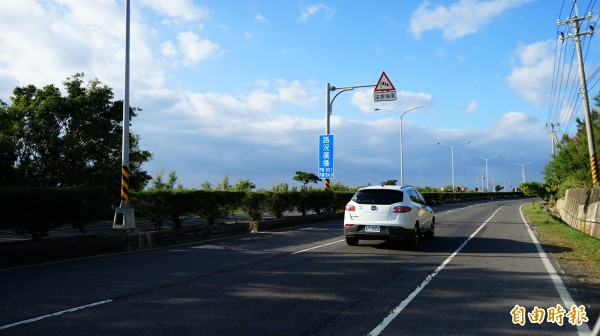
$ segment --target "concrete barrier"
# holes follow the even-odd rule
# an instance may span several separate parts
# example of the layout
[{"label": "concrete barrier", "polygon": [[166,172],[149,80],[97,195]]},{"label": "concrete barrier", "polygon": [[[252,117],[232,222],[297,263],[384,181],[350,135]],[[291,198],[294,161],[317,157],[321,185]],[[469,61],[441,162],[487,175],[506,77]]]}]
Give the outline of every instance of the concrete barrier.
[{"label": "concrete barrier", "polygon": [[81,257],[151,248],[204,240],[214,238],[245,234],[252,232],[267,231],[300,225],[304,225],[333,220],[342,219],[344,213],[326,213],[318,215],[292,216],[280,219],[271,219],[262,221],[233,223],[227,224],[187,226],[173,230],[149,231],[144,231],[124,233],[115,232],[101,235],[85,235],[70,237],[50,238],[39,241],[21,241],[0,243],[0,268],[5,268]]},{"label": "concrete barrier", "polygon": [[557,201],[555,207],[555,211],[561,219],[563,221],[570,226],[595,238],[600,239],[600,215],[599,211],[600,203],[600,188],[575,188],[568,189],[565,196]]}]

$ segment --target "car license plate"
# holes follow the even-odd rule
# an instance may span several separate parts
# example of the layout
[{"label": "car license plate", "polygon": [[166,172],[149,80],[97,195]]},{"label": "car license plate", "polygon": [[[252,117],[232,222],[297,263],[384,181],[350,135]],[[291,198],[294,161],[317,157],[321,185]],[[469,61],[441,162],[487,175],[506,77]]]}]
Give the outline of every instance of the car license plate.
[{"label": "car license plate", "polygon": [[380,226],[365,226],[365,232],[372,232],[379,233],[380,231]]}]

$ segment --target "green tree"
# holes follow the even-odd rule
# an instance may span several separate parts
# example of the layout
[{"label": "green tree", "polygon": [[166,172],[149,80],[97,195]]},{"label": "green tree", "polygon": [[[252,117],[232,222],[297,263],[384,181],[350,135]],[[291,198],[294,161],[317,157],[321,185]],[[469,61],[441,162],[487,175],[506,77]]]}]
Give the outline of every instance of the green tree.
[{"label": "green tree", "polygon": [[13,121],[13,117],[7,112],[8,105],[1,100],[0,101],[0,186],[6,186],[14,184],[15,174],[16,173],[14,164],[17,158],[16,149],[16,139],[14,135],[16,130],[12,129],[16,126]]},{"label": "green tree", "polygon": [[522,189],[525,196],[532,196],[538,197],[545,201],[547,201],[550,199],[551,195],[547,185],[537,182],[524,182],[520,184],[520,188]]},{"label": "green tree", "polygon": [[307,184],[310,183],[315,183],[315,184],[321,181],[321,180],[318,176],[313,173],[311,173],[300,171],[296,171],[296,175],[292,178],[296,181],[298,181],[302,183],[302,190],[306,190],[307,188]]},{"label": "green tree", "polygon": [[[8,173],[3,173],[2,185],[47,187],[100,185],[112,189],[119,190],[121,173],[122,101],[113,101],[114,96],[112,90],[96,79],[91,80],[84,86],[82,73],[77,73],[63,83],[66,93],[65,97],[55,85],[48,85],[40,89],[32,85],[17,87],[13,90],[12,105],[0,104],[0,145],[3,156],[0,165],[7,166],[6,161],[11,161]],[[139,149],[139,137],[131,132],[129,136],[130,148],[129,164],[130,172],[130,189],[142,189],[151,178],[142,168],[143,164],[152,158],[151,152]],[[131,108],[129,123],[136,114],[137,108]]]},{"label": "green tree", "polygon": [[200,187],[202,191],[203,190],[208,191],[212,190],[212,186],[210,182],[208,181],[206,181],[202,183]]},{"label": "green tree", "polygon": [[[151,183],[150,190],[174,190],[177,182],[178,177],[176,176],[176,172],[173,171],[168,174],[168,178],[166,182],[164,180],[164,171],[165,170],[161,169],[152,180]],[[177,190],[182,190],[183,186],[181,184],[177,185]]]},{"label": "green tree", "polygon": [[226,174],[223,178],[221,183],[217,184],[218,185],[214,188],[217,190],[219,190],[228,191],[233,189],[233,187],[229,182],[229,178]]},{"label": "green tree", "polygon": [[236,182],[237,183],[233,186],[233,190],[238,191],[251,191],[256,188],[256,185],[249,180],[251,179],[243,179]]},{"label": "green tree", "polygon": [[281,182],[283,183],[277,184],[272,186],[271,191],[274,192],[284,192],[286,193],[290,191],[289,185],[285,182]]},{"label": "green tree", "polygon": [[[544,170],[546,184],[549,190],[556,190],[559,197],[565,193],[568,188],[581,187],[592,187],[592,181],[586,130],[584,121],[576,118],[577,130],[575,135],[571,137],[564,135],[557,146],[558,152],[546,166]],[[600,148],[600,117],[599,113],[596,109],[592,109],[591,116],[591,120],[595,146],[597,152]],[[600,93],[594,99],[596,107],[600,107]]]},{"label": "green tree", "polygon": [[395,180],[389,180],[381,182],[381,184],[382,186],[387,185],[393,185],[395,186],[397,184],[397,180],[393,179]]}]

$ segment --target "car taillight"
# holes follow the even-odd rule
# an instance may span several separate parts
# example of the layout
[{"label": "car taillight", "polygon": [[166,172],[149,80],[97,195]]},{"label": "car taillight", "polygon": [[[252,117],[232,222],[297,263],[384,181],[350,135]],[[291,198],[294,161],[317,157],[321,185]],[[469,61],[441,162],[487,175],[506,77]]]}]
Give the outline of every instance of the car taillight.
[{"label": "car taillight", "polygon": [[411,211],[412,209],[411,207],[405,206],[395,206],[392,210],[393,213],[406,213]]},{"label": "car taillight", "polygon": [[355,207],[356,206],[352,205],[348,204],[350,205],[346,205],[345,210],[348,211],[355,211]]}]

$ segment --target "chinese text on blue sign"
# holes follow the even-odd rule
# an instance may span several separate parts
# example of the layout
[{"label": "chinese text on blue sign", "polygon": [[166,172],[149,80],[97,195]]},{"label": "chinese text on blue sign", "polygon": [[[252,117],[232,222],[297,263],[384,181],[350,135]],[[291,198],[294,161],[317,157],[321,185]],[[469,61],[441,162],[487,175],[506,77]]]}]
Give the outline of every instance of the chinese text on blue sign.
[{"label": "chinese text on blue sign", "polygon": [[320,135],[319,146],[319,178],[324,179],[332,179],[334,176],[334,135]]}]

